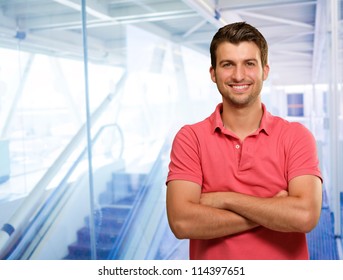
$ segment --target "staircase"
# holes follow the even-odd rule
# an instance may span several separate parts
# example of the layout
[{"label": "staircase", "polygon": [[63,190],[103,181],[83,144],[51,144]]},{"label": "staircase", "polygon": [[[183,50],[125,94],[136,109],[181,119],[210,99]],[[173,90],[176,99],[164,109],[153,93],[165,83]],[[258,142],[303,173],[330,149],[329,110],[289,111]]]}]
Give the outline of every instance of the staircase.
[{"label": "staircase", "polygon": [[339,258],[338,250],[335,238],[334,229],[334,218],[332,213],[329,207],[328,199],[325,189],[323,192],[323,202],[321,214],[320,219],[316,228],[307,234],[308,246],[311,260],[338,260]]},{"label": "staircase", "polygon": [[[107,183],[106,191],[99,195],[98,208],[94,214],[96,238],[97,259],[107,259],[113,248],[113,246],[135,202],[136,196],[139,189],[145,182],[146,175],[142,174],[114,173],[112,177],[111,181]],[[333,220],[325,190],[323,193],[323,203],[321,217],[317,226],[314,230],[307,234],[308,243],[311,260],[335,260],[339,259],[335,237],[333,231]],[[177,240],[168,227],[163,234],[163,242],[157,251],[156,259],[188,259],[188,242]],[[86,260],[91,259],[89,217],[86,216],[84,226],[76,232],[77,240],[68,246],[68,255],[63,259],[72,260]]]},{"label": "staircase", "polygon": [[[135,198],[139,188],[143,183],[146,175],[142,174],[114,173],[110,182],[107,182],[106,191],[99,196],[99,206],[94,215],[96,239],[97,259],[107,259],[108,256],[113,248],[113,245],[134,204]],[[86,260],[91,259],[90,232],[90,217],[85,217],[85,225],[77,231],[77,240],[68,246],[68,255],[63,259],[70,260]]]}]

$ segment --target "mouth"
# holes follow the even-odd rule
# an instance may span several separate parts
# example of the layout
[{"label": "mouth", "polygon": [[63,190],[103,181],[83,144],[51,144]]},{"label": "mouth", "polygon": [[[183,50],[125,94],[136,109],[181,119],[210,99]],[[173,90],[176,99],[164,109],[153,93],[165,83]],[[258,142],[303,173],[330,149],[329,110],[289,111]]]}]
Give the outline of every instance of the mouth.
[{"label": "mouth", "polygon": [[235,90],[235,91],[239,92],[243,92],[247,90],[250,86],[250,84],[230,84],[229,86]]}]

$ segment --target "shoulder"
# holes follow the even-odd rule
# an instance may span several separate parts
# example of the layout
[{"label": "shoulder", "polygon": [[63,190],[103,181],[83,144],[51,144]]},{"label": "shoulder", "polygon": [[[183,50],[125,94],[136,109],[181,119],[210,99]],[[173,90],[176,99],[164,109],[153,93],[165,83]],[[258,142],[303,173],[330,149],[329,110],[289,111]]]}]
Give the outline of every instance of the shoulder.
[{"label": "shoulder", "polygon": [[291,136],[292,136],[297,139],[314,139],[314,138],[311,131],[304,125],[298,122],[288,122],[287,128],[286,132]]},{"label": "shoulder", "polygon": [[291,122],[283,118],[275,116],[273,116],[273,127],[275,130],[280,132],[280,133],[288,136],[288,138],[292,136],[297,137],[301,137],[305,135],[309,136],[313,136],[311,132],[306,126],[299,122]]},{"label": "shoulder", "polygon": [[281,118],[279,121],[279,135],[282,140],[281,140],[284,144],[287,149],[296,150],[301,150],[305,151],[307,150],[312,152],[316,146],[316,142],[315,138],[310,130],[306,126],[301,123],[297,122],[290,122]]},{"label": "shoulder", "polygon": [[189,124],[185,125],[177,132],[176,137],[183,137],[200,138],[204,136],[207,136],[211,131],[211,124],[210,117],[207,118],[199,122],[193,124]]},{"label": "shoulder", "polygon": [[316,142],[314,137],[312,133],[306,126],[299,122],[292,122],[280,117],[276,116],[271,116],[269,124],[270,124],[269,128],[268,133],[271,137],[270,136],[270,141],[275,141],[283,146],[287,149],[291,149],[297,147],[303,147],[307,146],[312,147]]},{"label": "shoulder", "polygon": [[177,132],[175,137],[176,141],[181,140],[188,142],[194,143],[195,142],[199,144],[204,143],[212,136],[216,134],[215,132],[222,122],[221,121],[220,112],[222,104],[220,102],[217,106],[214,112],[210,115],[204,119],[195,123],[185,125]]}]

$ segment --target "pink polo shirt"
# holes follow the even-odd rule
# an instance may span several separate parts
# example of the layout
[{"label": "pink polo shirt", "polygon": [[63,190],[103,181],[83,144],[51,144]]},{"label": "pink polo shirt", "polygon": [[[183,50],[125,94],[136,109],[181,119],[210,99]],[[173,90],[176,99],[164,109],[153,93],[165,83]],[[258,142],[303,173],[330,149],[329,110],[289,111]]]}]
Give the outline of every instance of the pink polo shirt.
[{"label": "pink polo shirt", "polygon": [[[292,123],[270,114],[262,104],[264,112],[259,129],[241,142],[237,136],[223,127],[220,113],[223,105],[219,104],[213,114],[199,123],[182,127],[175,137],[172,148],[167,181],[176,180],[185,180],[194,182],[202,186],[202,192],[232,191],[262,197],[271,197],[283,190],[287,190],[289,181],[296,176],[309,174],[321,177],[317,155],[315,139],[308,129],[298,123]],[[306,239],[306,235],[302,233],[286,233],[274,231],[260,226],[260,227],[238,234],[211,240],[190,240],[190,259],[309,259]]]}]

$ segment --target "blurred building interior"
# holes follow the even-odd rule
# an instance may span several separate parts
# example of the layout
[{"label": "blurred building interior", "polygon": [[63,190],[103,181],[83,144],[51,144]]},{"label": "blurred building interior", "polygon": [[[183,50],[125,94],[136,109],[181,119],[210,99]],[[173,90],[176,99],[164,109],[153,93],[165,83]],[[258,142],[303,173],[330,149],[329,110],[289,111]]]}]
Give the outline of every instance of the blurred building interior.
[{"label": "blurred building interior", "polygon": [[208,116],[221,99],[209,75],[209,44],[218,28],[231,22],[244,21],[257,27],[269,42],[270,75],[264,85],[262,99],[270,112],[291,121],[300,122],[310,129],[316,139],[324,182],[322,216],[317,228],[307,235],[311,259],[342,259],[343,207],[343,0],[72,0],[2,0],[0,4],[0,247],[0,259],[188,259],[188,241],[176,239],[169,229],[165,207],[165,181],[168,169],[170,147],[175,132],[184,124],[197,122]]}]

